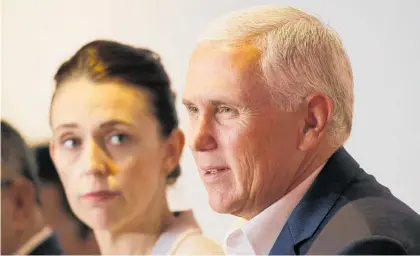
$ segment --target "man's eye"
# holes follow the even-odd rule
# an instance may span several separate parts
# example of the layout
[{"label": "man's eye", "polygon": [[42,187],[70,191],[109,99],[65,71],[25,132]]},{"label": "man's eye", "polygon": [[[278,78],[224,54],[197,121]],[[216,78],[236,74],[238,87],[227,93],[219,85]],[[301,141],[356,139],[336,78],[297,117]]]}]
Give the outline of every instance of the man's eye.
[{"label": "man's eye", "polygon": [[188,112],[191,113],[197,113],[198,112],[198,108],[192,105],[187,105],[186,107]]},{"label": "man's eye", "polygon": [[229,107],[223,106],[222,107],[218,107],[217,111],[219,112],[217,113],[229,113],[233,112],[233,109]]},{"label": "man's eye", "polygon": [[110,137],[110,143],[113,145],[120,145],[124,143],[128,140],[128,136],[124,134],[115,134]]}]

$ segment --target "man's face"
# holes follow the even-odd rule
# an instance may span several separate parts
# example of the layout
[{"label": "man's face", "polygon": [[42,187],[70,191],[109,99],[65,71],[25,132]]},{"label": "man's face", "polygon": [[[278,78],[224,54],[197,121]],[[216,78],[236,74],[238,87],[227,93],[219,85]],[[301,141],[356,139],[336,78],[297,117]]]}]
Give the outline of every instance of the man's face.
[{"label": "man's face", "polygon": [[203,181],[208,192],[210,204],[213,210],[222,213],[229,213],[244,217],[249,217],[256,214],[272,203],[272,198],[285,194],[292,179],[298,162],[303,158],[298,149],[302,121],[298,114],[293,112],[285,112],[274,106],[271,94],[267,87],[256,78],[256,71],[251,67],[258,56],[257,52],[252,49],[234,50],[221,48],[210,43],[206,43],[198,46],[191,59],[187,77],[187,82],[183,97],[184,102],[189,114],[189,124],[187,134],[187,139]]},{"label": "man's face", "polygon": [[42,209],[47,223],[57,233],[60,244],[66,253],[71,255],[80,254],[99,254],[95,238],[91,235],[85,239],[82,239],[78,233],[79,230],[76,222],[65,207],[66,201],[67,200],[62,190],[59,186],[52,183],[47,183],[40,189],[41,195]]},{"label": "man's face", "polygon": [[1,176],[2,181],[1,194],[1,254],[13,254],[17,249],[16,234],[18,230],[16,226],[16,222],[14,217],[14,213],[16,212],[15,202],[12,187],[10,187],[14,184],[6,182],[11,180],[7,174],[9,171],[8,166],[2,163],[2,172]]}]

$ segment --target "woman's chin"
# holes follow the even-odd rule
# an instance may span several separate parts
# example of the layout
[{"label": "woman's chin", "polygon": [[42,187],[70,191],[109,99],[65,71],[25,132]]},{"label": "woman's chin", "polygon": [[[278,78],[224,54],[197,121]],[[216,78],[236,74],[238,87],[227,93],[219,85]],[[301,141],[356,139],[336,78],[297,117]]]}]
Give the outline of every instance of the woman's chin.
[{"label": "woman's chin", "polygon": [[118,216],[118,214],[114,212],[109,212],[102,209],[94,209],[89,215],[90,215],[90,217],[88,221],[88,226],[96,232],[99,231],[108,231],[118,229],[118,228],[124,221],[122,216]]}]

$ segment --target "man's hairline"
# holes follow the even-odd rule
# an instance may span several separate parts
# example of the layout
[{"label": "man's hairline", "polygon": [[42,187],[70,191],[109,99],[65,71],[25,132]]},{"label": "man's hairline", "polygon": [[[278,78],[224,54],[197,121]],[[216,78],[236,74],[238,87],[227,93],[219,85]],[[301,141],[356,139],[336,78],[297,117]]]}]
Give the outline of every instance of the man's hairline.
[{"label": "man's hairline", "polygon": [[281,97],[281,95],[276,95],[281,88],[274,88],[274,86],[270,85],[267,80],[263,73],[262,68],[261,62],[264,57],[264,53],[255,45],[253,39],[238,39],[234,40],[224,39],[220,39],[198,38],[197,42],[193,52],[195,52],[200,46],[208,44],[213,45],[218,49],[227,53],[233,53],[246,54],[246,52],[240,52],[242,51],[246,51],[246,49],[252,49],[258,51],[259,57],[253,60],[252,65],[250,65],[248,71],[252,71],[252,78],[255,79],[254,82],[257,82],[264,86],[270,96],[270,102],[272,106],[277,108],[282,111],[289,112],[292,111],[287,111],[287,107],[276,103],[276,97]]},{"label": "man's hairline", "polygon": [[[252,76],[255,80],[255,81],[260,83],[268,92],[270,96],[270,103],[272,107],[274,107],[280,111],[287,112],[293,112],[293,110],[288,110],[287,107],[280,104],[275,104],[276,97],[283,97],[280,95],[275,95],[277,90],[271,85],[269,85],[262,73],[261,61],[264,56],[260,49],[254,45],[252,40],[237,40],[215,39],[199,39],[195,48],[194,51],[198,49],[201,45],[205,44],[209,44],[213,45],[223,51],[223,50],[227,52],[231,51],[235,52],[235,51],[239,52],[244,49],[250,47],[260,51],[258,58],[254,60],[254,64],[253,67],[255,71]],[[325,93],[321,92],[324,95],[330,100],[332,99],[327,95]],[[328,140],[330,139],[330,135],[327,135]],[[301,105],[303,101],[298,104]]]}]

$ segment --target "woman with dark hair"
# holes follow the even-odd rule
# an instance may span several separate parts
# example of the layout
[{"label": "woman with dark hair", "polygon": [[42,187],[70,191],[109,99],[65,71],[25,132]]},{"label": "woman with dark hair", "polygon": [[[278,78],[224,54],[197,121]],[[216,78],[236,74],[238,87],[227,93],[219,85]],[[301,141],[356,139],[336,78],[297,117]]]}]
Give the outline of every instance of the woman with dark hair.
[{"label": "woman with dark hair", "polygon": [[111,41],[98,40],[87,44],[77,51],[75,55],[61,65],[55,76],[56,87],[51,104],[50,113],[50,122],[53,133],[53,138],[50,144],[50,152],[64,187],[70,205],[74,213],[93,230],[102,254],[222,254],[220,247],[202,235],[191,211],[173,213],[169,209],[166,197],[166,187],[176,181],[180,174],[179,162],[184,144],[184,135],[179,129],[173,94],[168,76],[157,55],[149,50],[137,48]]}]

